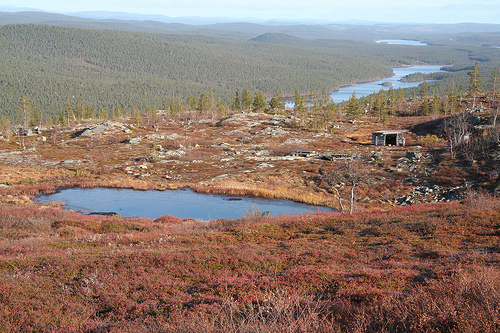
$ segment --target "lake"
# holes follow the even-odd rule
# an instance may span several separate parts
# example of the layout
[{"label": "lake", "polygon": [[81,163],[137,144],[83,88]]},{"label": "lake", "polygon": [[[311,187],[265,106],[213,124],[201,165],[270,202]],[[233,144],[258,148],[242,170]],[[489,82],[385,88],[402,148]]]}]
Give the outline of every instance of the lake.
[{"label": "lake", "polygon": [[229,219],[239,218],[252,211],[254,207],[263,212],[271,211],[271,216],[277,216],[283,214],[303,214],[321,211],[334,211],[330,208],[308,205],[286,200],[270,199],[240,196],[236,197],[223,195],[198,193],[190,189],[186,189],[159,191],[153,190],[141,191],[129,189],[101,188],[84,189],[80,188],[59,189],[55,194],[41,195],[36,200],[41,203],[47,203],[51,201],[64,202],[66,209],[71,209],[83,214],[98,213],[117,213],[127,217],[132,216],[152,219],[165,215],[172,215],[182,219],[191,218],[200,220]]},{"label": "lake", "polygon": [[401,45],[420,46],[426,46],[429,44],[414,40],[391,40],[387,39],[389,40],[377,40],[376,43],[382,43],[392,45]]},{"label": "lake", "polygon": [[[336,91],[329,95],[335,103],[340,103],[349,100],[355,90],[357,99],[358,98],[372,94],[381,90],[389,90],[392,85],[393,89],[416,87],[424,81],[401,82],[400,79],[408,75],[420,72],[421,73],[426,74],[443,71],[441,68],[446,66],[440,65],[417,65],[419,66],[398,67],[392,68],[394,75],[391,77],[369,82],[362,83],[346,86]],[[294,109],[294,102],[287,101],[285,104],[287,108]],[[381,85],[385,83],[391,84],[387,86]]]},{"label": "lake", "polygon": [[354,91],[356,92],[356,97],[366,96],[381,90],[389,90],[391,86],[382,86],[386,82],[392,85],[393,89],[415,87],[424,81],[401,82],[400,79],[407,75],[420,72],[420,73],[427,74],[435,72],[442,72],[441,68],[445,66],[437,65],[420,65],[418,66],[402,67],[392,68],[394,75],[391,77],[375,81],[357,84],[344,87],[330,95],[334,102],[338,103],[349,100],[349,99]]}]

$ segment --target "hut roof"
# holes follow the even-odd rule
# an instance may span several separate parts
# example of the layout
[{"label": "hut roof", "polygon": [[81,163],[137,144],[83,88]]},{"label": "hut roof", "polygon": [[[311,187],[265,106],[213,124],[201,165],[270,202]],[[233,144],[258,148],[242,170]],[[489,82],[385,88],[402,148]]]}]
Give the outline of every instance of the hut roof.
[{"label": "hut roof", "polygon": [[372,132],[374,134],[397,134],[407,132],[406,130],[381,130]]}]

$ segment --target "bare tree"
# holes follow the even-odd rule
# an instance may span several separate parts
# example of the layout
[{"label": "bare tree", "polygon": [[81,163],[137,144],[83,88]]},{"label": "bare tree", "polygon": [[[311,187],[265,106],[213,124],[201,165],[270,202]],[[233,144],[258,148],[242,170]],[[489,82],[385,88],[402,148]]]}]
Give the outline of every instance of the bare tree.
[{"label": "bare tree", "polygon": [[478,61],[476,61],[476,62],[472,69],[467,73],[469,76],[469,95],[473,97],[473,108],[477,107],[476,106],[476,98],[477,94],[481,92],[481,77],[479,65]]},{"label": "bare tree", "polygon": [[342,213],[346,212],[343,202],[343,195],[349,197],[349,214],[353,214],[355,207],[355,202],[356,188],[360,185],[366,182],[367,177],[367,173],[359,158],[345,159],[338,165],[335,166],[331,171],[324,173],[320,169],[320,175],[329,188],[335,192],[338,198],[340,208]]},{"label": "bare tree", "polygon": [[467,111],[450,116],[446,119],[444,125],[444,131],[449,143],[451,156],[454,157],[458,149],[459,150],[467,149],[471,134],[472,125],[469,119],[471,114]]}]

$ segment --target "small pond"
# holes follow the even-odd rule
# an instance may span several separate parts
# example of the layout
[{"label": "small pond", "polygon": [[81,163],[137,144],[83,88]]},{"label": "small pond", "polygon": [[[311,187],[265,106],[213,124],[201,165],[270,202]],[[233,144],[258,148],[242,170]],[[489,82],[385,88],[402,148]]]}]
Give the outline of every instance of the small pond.
[{"label": "small pond", "polygon": [[327,207],[312,206],[287,200],[269,199],[240,196],[232,196],[197,193],[190,189],[186,189],[159,191],[154,190],[142,191],[129,189],[97,188],[84,189],[80,188],[59,189],[55,194],[41,195],[36,199],[41,203],[47,203],[52,201],[65,202],[65,208],[73,210],[83,214],[101,214],[116,213],[127,217],[132,216],[152,219],[165,215],[172,215],[182,219],[190,218],[202,220],[227,219],[239,218],[256,209],[263,213],[270,211],[270,216],[277,216],[283,214],[302,214],[321,211],[334,211]]}]

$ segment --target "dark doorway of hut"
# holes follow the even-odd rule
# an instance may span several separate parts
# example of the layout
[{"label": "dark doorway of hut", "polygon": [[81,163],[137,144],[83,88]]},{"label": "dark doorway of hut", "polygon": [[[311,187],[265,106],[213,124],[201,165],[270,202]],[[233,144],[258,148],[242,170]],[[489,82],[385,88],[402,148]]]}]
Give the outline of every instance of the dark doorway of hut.
[{"label": "dark doorway of hut", "polygon": [[395,134],[387,134],[385,140],[385,145],[397,146],[397,135]]}]

